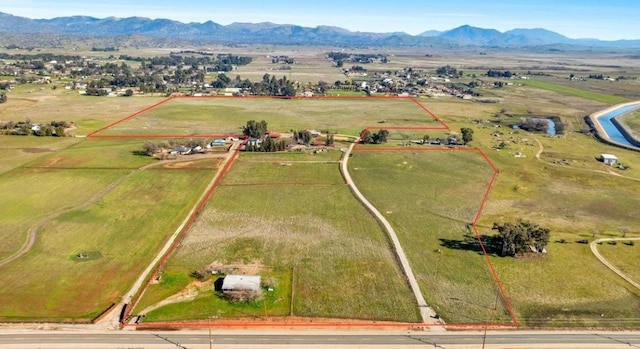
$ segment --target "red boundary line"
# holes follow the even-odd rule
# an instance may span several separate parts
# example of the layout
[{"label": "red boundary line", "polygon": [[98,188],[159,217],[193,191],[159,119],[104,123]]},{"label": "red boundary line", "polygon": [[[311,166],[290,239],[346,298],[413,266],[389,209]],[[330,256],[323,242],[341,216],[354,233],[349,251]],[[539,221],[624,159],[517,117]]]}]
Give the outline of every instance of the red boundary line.
[{"label": "red boundary line", "polygon": [[[416,147],[400,148],[386,147],[382,148],[362,148],[363,151],[476,151],[481,154],[485,161],[493,169],[493,174],[480,206],[472,224],[473,229],[482,249],[486,261],[490,268],[493,277],[503,301],[512,319],[512,323],[508,324],[436,324],[415,323],[343,322],[295,323],[239,323],[213,324],[213,327],[224,327],[228,328],[239,327],[373,327],[441,326],[465,328],[477,328],[489,326],[493,328],[512,327],[518,327],[517,320],[499,279],[479,235],[476,224],[480,216],[498,173],[497,169],[482,150],[477,148],[441,147],[420,148]],[[365,131],[374,129],[409,130],[449,130],[448,125],[413,97],[385,96],[322,96],[306,97],[296,96],[290,97],[256,96],[241,97],[229,96],[204,96],[200,97],[186,96],[172,96],[101,128],[87,135],[88,138],[212,138],[229,136],[228,134],[202,135],[100,135],[97,134],[174,99],[181,98],[205,99],[226,98],[233,98],[306,99],[408,99],[412,101],[437,121],[443,127],[419,126],[375,126],[367,127],[358,138],[354,147],[354,152],[358,146]],[[121,326],[131,326],[141,328],[172,328],[179,327],[195,328],[212,327],[202,322],[166,322],[127,324],[126,320],[161,268],[166,262],[204,207],[237,158],[245,139],[241,146],[237,148],[210,189],[206,193],[168,250],[158,264],[144,286],[142,290],[137,293],[132,303],[128,305],[122,318]]]},{"label": "red boundary line", "polygon": [[[321,99],[359,99],[363,100],[370,99],[398,99],[402,100],[404,99],[413,101],[419,108],[427,113],[435,119],[441,126],[437,127],[430,126],[426,127],[394,126],[384,127],[386,129],[405,129],[448,130],[449,128],[443,121],[412,97],[388,96],[318,96],[310,97],[294,96],[288,97],[266,96],[247,96],[243,97],[229,96],[172,96],[145,108],[88,134],[86,138],[109,138],[113,139],[126,138],[136,139],[141,138],[214,138],[227,136],[230,134],[198,135],[103,135],[97,135],[121,123],[129,120],[174,99],[241,99],[245,98],[252,99],[283,99],[298,100]],[[370,129],[378,129],[383,127],[370,127]]]},{"label": "red boundary line", "polygon": [[143,109],[136,112],[126,117],[108,125],[101,128],[87,135],[88,138],[94,137],[96,134],[112,127],[120,123],[133,118],[147,111],[152,109],[173,99],[175,97],[170,97]]},{"label": "red boundary line", "polygon": [[414,98],[412,97],[410,97],[413,102],[419,106],[422,110],[426,112],[430,115],[446,129],[449,130],[449,128],[447,124],[437,116],[425,107]]},{"label": "red boundary line", "polygon": [[[381,148],[361,148],[357,151],[474,151],[479,153],[492,170],[492,175],[480,205],[473,220],[472,225],[474,233],[481,247],[483,254],[488,265],[503,302],[512,320],[511,324],[499,324],[498,326],[511,327],[518,327],[517,319],[494,267],[490,260],[485,247],[481,240],[479,232],[476,225],[480,217],[498,174],[498,170],[495,166],[481,149],[473,147],[426,147],[422,148],[418,147],[383,147]],[[362,133],[353,149],[355,151],[365,132],[371,128],[367,128]],[[469,326],[469,324],[448,324],[445,326],[464,327]],[[496,326],[493,324],[480,324],[480,326]]]},{"label": "red boundary line", "polygon": [[95,138],[126,139],[152,138],[166,138],[170,139],[187,138],[224,138],[228,136],[232,136],[242,138],[245,136],[239,137],[234,134],[225,134],[195,135],[178,135],[180,136],[172,135],[138,135],[135,134],[131,135],[93,135],[89,138]]},{"label": "red boundary line", "polygon": [[228,172],[238,156],[241,148],[247,140],[245,139],[242,143],[236,150],[225,166],[220,174],[216,179],[211,187],[205,194],[198,204],[198,205],[185,224],[172,244],[158,264],[140,292],[137,293],[132,303],[127,308],[121,319],[121,325],[126,325],[125,322],[131,311],[137,304],[144,293],[148,288],[151,282],[155,277],[160,269],[164,266],[166,262],[191,226],[202,210],[223,178]]}]

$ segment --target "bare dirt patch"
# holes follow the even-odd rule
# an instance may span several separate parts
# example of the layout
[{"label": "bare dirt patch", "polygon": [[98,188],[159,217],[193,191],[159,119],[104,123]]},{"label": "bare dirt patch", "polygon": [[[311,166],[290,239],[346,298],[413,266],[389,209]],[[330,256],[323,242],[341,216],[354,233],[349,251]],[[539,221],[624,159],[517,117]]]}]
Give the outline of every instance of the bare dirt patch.
[{"label": "bare dirt patch", "polygon": [[51,152],[54,150],[47,148],[22,148],[21,150],[26,153],[42,153]]},{"label": "bare dirt patch", "polygon": [[206,267],[206,270],[215,270],[224,273],[228,274],[232,273],[239,274],[259,274],[263,267],[262,263],[258,261],[252,261],[248,263],[244,263],[240,262],[236,263],[223,263],[218,261],[214,261]]},{"label": "bare dirt patch", "polygon": [[193,164],[193,161],[186,161],[182,162],[170,162],[163,164],[163,167],[166,168],[173,168],[171,169],[180,168],[184,168],[188,167]]},{"label": "bare dirt patch", "polygon": [[175,294],[161,301],[146,308],[139,313],[141,314],[145,314],[150,312],[163,306],[170,304],[190,301],[194,300],[200,292],[204,289],[210,289],[213,281],[208,281],[202,282],[197,280],[192,282],[188,285],[182,290]]}]

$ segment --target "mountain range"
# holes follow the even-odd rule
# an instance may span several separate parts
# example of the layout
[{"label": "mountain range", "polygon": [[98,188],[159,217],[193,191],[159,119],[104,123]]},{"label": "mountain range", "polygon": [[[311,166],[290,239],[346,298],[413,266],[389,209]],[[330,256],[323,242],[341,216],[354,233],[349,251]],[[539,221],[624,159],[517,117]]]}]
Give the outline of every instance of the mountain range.
[{"label": "mountain range", "polygon": [[140,17],[116,18],[117,17],[99,18],[83,16],[60,17],[49,19],[31,19],[0,12],[0,32],[10,34],[59,34],[87,37],[109,37],[133,35],[142,35],[157,39],[169,39],[205,43],[242,44],[318,45],[341,46],[416,47],[462,48],[466,47],[497,48],[573,47],[578,48],[640,48],[640,40],[603,41],[594,39],[571,39],[557,33],[544,29],[516,29],[504,32],[465,25],[446,31],[427,31],[415,36],[400,32],[385,33],[353,32],[343,28],[328,26],[307,27],[286,24],[262,23],[235,23],[223,25],[210,21],[202,23],[184,23],[167,19],[152,19]]}]

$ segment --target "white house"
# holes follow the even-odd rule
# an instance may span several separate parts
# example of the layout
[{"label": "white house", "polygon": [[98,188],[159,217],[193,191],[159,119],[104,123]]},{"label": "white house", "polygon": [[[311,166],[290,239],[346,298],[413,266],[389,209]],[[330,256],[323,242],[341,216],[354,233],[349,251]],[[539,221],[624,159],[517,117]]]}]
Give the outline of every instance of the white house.
[{"label": "white house", "polygon": [[618,163],[618,159],[615,155],[609,154],[601,154],[600,159],[602,162],[608,165],[612,166],[617,164]]},{"label": "white house", "polygon": [[261,285],[261,277],[258,275],[228,275],[223,279],[222,292],[239,291],[244,291],[259,292]]}]

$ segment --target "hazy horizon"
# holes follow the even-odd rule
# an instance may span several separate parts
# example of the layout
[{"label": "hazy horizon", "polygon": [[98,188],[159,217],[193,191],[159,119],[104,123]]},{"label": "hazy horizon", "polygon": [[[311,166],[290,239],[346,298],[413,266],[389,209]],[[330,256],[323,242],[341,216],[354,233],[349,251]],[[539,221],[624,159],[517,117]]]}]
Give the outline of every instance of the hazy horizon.
[{"label": "hazy horizon", "polygon": [[138,16],[154,19],[163,18],[187,23],[212,21],[224,25],[236,22],[253,23],[269,22],[314,27],[321,25],[335,26],[354,31],[383,33],[392,32],[404,32],[413,35],[432,30],[445,31],[464,25],[504,31],[522,28],[544,28],[574,39],[589,38],[604,40],[640,39],[640,3],[629,0],[612,0],[605,3],[591,0],[540,0],[534,3],[516,1],[506,4],[502,0],[470,1],[428,3],[424,1],[410,0],[403,2],[401,7],[396,3],[355,0],[347,2],[292,3],[281,0],[272,0],[267,3],[257,0],[247,0],[240,2],[213,3],[189,0],[179,2],[164,0],[139,0],[134,3],[125,0],[95,1],[91,2],[75,0],[46,1],[42,0],[5,0],[0,7],[0,12],[35,19],[46,19],[71,16],[90,16],[98,18],[115,17],[122,18]]}]

